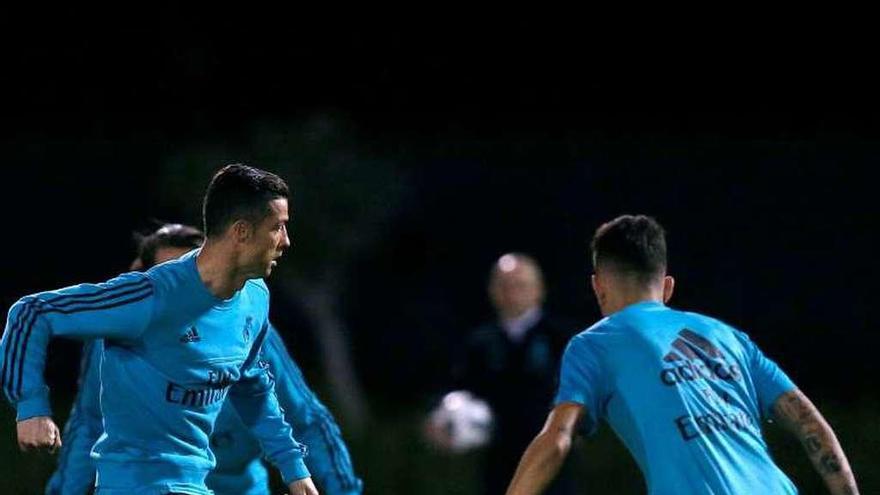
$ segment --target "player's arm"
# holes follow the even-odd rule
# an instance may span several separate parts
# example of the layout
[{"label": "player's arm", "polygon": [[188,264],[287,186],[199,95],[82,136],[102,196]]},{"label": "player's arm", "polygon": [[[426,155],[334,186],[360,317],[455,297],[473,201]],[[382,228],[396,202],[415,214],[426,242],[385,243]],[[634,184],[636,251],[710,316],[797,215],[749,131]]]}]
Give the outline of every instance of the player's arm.
[{"label": "player's arm", "polygon": [[507,495],[528,495],[541,493],[557,474],[570,450],[576,428],[579,421],[583,414],[584,408],[581,404],[565,402],[556,406],[551,412],[542,430],[533,440],[525,452],[519,464],[512,481],[507,491]]},{"label": "player's arm", "polygon": [[86,495],[95,486],[95,467],[90,456],[91,449],[103,431],[99,397],[100,381],[100,363],[104,346],[101,340],[87,342],[84,346],[80,369],[79,389],[68,421],[64,428],[65,443],[62,448],[57,467],[46,487],[45,495]]},{"label": "player's arm", "polygon": [[831,494],[838,495],[858,495],[858,489],[854,476],[846,457],[832,429],[815,406],[798,388],[783,394],[777,399],[773,408],[774,416],[782,427],[794,435],[802,445],[814,467],[822,477]]},{"label": "player's arm", "polygon": [[83,284],[59,290],[27,296],[15,303],[9,311],[5,330],[0,346],[0,379],[4,393],[17,410],[19,446],[24,450],[37,447],[49,447],[51,451],[60,446],[60,433],[50,418],[49,391],[43,376],[48,345],[51,338],[57,336],[88,338],[107,338],[133,339],[139,336],[148,325],[152,316],[154,300],[154,286],[149,278],[139,273],[127,273],[102,284]]},{"label": "player's arm", "polygon": [[819,472],[832,494],[857,494],[858,490],[848,462],[831,428],[813,404],[796,386],[781,368],[772,360],[765,356],[761,350],[742,332],[736,332],[748,356],[748,364],[757,395],[762,414],[765,419],[774,418],[788,431],[795,435],[802,444],[815,468]]},{"label": "player's arm", "polygon": [[549,415],[544,427],[527,449],[522,458],[507,492],[508,495],[539,494],[557,474],[570,449],[575,431],[581,421],[585,421],[589,433],[593,432],[603,415],[601,404],[605,403],[607,392],[598,344],[591,339],[589,332],[584,332],[571,340],[564,352],[560,369],[559,389],[554,401],[556,405]]},{"label": "player's arm", "polygon": [[305,447],[294,440],[291,427],[285,419],[275,391],[275,381],[268,369],[268,365],[260,359],[261,350],[268,333],[268,324],[259,333],[250,355],[243,366],[242,377],[230,390],[229,399],[244,423],[259,442],[264,454],[272,464],[278,468],[284,481],[292,494],[314,495],[318,493],[311,480],[311,475],[304,462],[306,451]]},{"label": "player's arm", "polygon": [[355,475],[349,453],[342,438],[340,430],[332,415],[309,388],[300,370],[289,354],[280,336],[270,323],[269,332],[263,347],[263,359],[268,363],[276,381],[275,390],[286,419],[296,432],[297,439],[308,445],[309,454],[305,460],[307,466],[313,477],[328,495],[359,495],[362,491],[362,481]]}]

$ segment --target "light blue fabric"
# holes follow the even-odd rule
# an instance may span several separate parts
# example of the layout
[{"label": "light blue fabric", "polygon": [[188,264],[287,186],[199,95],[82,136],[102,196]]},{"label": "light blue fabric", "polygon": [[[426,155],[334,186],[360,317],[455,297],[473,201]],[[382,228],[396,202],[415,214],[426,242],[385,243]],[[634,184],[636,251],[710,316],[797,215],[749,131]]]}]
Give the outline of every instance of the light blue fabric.
[{"label": "light blue fabric", "polygon": [[[288,353],[278,332],[270,325],[268,336],[263,346],[262,357],[276,381],[275,389],[286,419],[292,426],[298,439],[308,446],[309,455],[304,460],[313,477],[327,495],[356,495],[362,492],[362,483],[355,474],[349,454],[335,420],[307,385],[302,374]],[[100,365],[103,349],[103,341],[98,340],[86,343],[83,352],[78,395],[63,435],[64,441],[57,468],[46,487],[46,495],[85,495],[94,484],[96,469],[88,454],[103,430],[98,393],[100,389]],[[269,495],[269,475],[261,459],[261,447],[256,439],[244,425],[233,408],[228,404],[221,409],[216,421],[210,444],[216,459],[216,466],[207,477],[206,485],[218,495]]]},{"label": "light blue fabric", "polygon": [[158,265],[145,273],[128,273],[101,284],[84,284],[25,297],[11,307],[0,349],[2,389],[16,407],[19,420],[51,413],[43,374],[48,341],[55,336],[105,339],[101,365],[101,405],[103,432],[91,452],[97,468],[97,494],[160,494],[175,492],[197,495],[211,494],[203,481],[216,462],[207,444],[216,418],[228,396],[242,421],[260,441],[266,455],[280,470],[285,482],[310,476],[303,460],[304,448],[294,440],[274,392],[274,380],[258,358],[268,331],[269,292],[261,280],[251,280],[229,300],[218,300],[207,290],[197,272],[197,249],[177,260]]},{"label": "light blue fabric", "polygon": [[606,420],[631,452],[644,474],[650,494],[794,494],[798,491],[772,460],[760,429],[761,421],[768,418],[772,405],[781,394],[796,387],[777,365],[763,355],[744,333],[714,319],[697,314],[677,311],[655,302],[643,302],[626,307],[571,339],[563,358],[556,404],[570,402],[585,405],[587,430],[594,431],[599,421]]}]

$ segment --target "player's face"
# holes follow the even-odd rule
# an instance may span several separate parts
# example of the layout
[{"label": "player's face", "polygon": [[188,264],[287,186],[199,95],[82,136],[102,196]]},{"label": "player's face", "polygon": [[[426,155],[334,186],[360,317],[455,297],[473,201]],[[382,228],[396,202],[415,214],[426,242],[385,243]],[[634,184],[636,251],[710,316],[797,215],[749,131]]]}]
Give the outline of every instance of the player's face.
[{"label": "player's face", "polygon": [[529,310],[537,307],[541,304],[543,297],[543,288],[537,272],[533,266],[520,262],[516,267],[508,271],[496,271],[490,284],[490,296],[497,311],[502,318],[514,318],[520,316]]},{"label": "player's face", "polygon": [[291,245],[287,230],[287,224],[289,220],[288,209],[288,201],[283,198],[273,200],[269,202],[270,212],[260,223],[256,225],[249,243],[248,269],[255,277],[265,277],[270,275],[278,260]]}]

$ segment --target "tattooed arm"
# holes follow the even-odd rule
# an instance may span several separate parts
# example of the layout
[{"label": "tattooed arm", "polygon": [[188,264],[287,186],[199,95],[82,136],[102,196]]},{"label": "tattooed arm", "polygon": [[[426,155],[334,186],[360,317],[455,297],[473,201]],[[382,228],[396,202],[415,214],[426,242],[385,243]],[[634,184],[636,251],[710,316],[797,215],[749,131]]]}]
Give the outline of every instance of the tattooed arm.
[{"label": "tattooed arm", "polygon": [[822,477],[831,494],[836,495],[858,495],[858,490],[853,473],[842,449],[833,431],[815,406],[800,390],[795,389],[780,396],[776,401],[773,408],[775,418],[785,429],[795,435],[803,446],[814,467]]}]

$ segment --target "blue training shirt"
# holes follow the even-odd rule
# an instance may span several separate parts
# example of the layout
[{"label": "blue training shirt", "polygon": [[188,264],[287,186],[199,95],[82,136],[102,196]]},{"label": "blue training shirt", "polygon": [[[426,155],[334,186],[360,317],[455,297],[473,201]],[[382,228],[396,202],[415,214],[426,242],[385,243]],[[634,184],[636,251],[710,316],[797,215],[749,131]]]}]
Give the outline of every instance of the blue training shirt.
[{"label": "blue training shirt", "polygon": [[600,420],[606,420],[633,455],[646,479],[649,494],[658,495],[707,494],[796,494],[796,488],[772,460],[761,432],[760,422],[769,418],[774,403],[781,394],[794,389],[795,385],[775,363],[767,358],[745,334],[709,317],[671,309],[658,302],[640,302],[608,316],[571,340],[563,357],[559,390],[554,403],[572,402],[586,406],[585,425],[592,433]]},{"label": "blue training shirt", "polygon": [[210,495],[204,480],[216,461],[209,447],[209,435],[227,397],[242,421],[259,440],[268,459],[279,468],[285,483],[310,476],[303,460],[304,448],[293,439],[291,428],[284,418],[274,390],[274,379],[257,358],[268,333],[269,294],[263,280],[250,280],[227,301],[214,297],[202,282],[196,266],[197,249],[180,258],[157,266],[145,273],[129,272],[102,284],[83,284],[24,297],[11,307],[0,347],[0,382],[7,399],[17,407],[17,420],[51,415],[48,390],[43,377],[47,345],[53,336],[104,338],[100,398],[103,432],[92,451],[97,471],[97,493],[104,495],[130,494],[155,495],[176,492],[191,495]]},{"label": "blue training shirt", "polygon": [[[361,493],[362,483],[354,473],[349,454],[333,417],[308,387],[299,369],[288,353],[280,336],[271,324],[263,347],[261,359],[269,365],[269,369],[276,381],[275,389],[286,420],[292,425],[297,437],[308,447],[309,455],[304,459],[308,468],[326,495],[356,495]],[[78,394],[64,433],[64,441],[57,468],[46,487],[45,495],[85,495],[94,484],[95,470],[89,455],[91,448],[102,432],[98,395],[100,384],[99,370],[103,346],[102,340],[88,342],[84,348]],[[211,439],[211,448],[216,458],[216,466],[207,477],[206,484],[217,495],[269,495],[268,473],[261,459],[261,449],[257,440],[243,424],[234,409],[228,403],[219,412]]]}]

